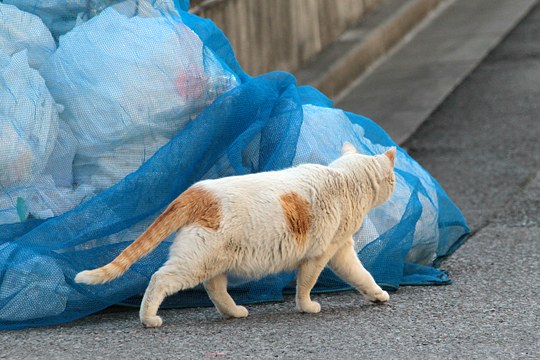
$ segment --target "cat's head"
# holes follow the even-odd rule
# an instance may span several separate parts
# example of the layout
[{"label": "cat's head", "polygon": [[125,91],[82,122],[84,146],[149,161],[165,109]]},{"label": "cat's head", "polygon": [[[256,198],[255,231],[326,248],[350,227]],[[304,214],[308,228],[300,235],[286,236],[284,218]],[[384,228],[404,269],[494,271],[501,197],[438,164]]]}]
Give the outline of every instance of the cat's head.
[{"label": "cat's head", "polygon": [[396,154],[396,148],[392,147],[384,153],[379,155],[369,156],[359,154],[356,149],[352,144],[345,142],[342,147],[341,153],[343,157],[351,155],[356,155],[363,158],[363,160],[372,161],[375,166],[370,169],[373,169],[370,177],[375,180],[375,184],[373,184],[376,188],[376,197],[374,200],[374,207],[381,205],[388,200],[394,191],[395,187],[395,179],[394,166]]}]

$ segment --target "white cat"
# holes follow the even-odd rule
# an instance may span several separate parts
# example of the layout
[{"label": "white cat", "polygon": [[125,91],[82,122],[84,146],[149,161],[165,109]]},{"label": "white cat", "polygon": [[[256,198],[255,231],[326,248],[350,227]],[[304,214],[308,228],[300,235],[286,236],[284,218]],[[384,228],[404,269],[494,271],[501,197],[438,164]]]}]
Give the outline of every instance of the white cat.
[{"label": "white cat", "polygon": [[227,291],[227,273],[248,278],[257,278],[270,274],[298,269],[297,278],[296,303],[300,312],[319,313],[320,305],[310,299],[310,292],[327,262],[336,274],[359,290],[368,301],[386,302],[390,296],[378,286],[361,264],[353,247],[352,235],[360,228],[364,217],[370,209],[384,203],[394,191],[395,179],[393,168],[396,149],[392,148],[382,155],[368,156],[358,154],[353,145],[345,143],[342,149],[342,156],[327,166],[307,164],[284,170],[202,181],[195,184],[174,200],[147,230],[110,263],[98,269],[80,272],[75,278],[78,283],[101,284],[119,277],[136,261],[150,252],[173,231],[178,230],[175,240],[171,246],[169,259],[152,277],[144,296],[140,311],[141,322],[148,327],[160,327],[163,321],[156,313],[164,298],[181,290],[191,288],[203,282],[209,296],[221,314],[232,317],[247,317],[248,311],[244,306],[237,306]]}]

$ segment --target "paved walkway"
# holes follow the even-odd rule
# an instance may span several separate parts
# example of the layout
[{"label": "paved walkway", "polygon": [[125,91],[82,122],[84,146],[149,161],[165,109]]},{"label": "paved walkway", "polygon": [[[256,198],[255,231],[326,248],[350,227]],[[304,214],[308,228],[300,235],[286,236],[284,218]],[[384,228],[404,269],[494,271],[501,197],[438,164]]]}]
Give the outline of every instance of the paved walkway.
[{"label": "paved walkway", "polygon": [[361,114],[374,119],[385,129],[396,142],[400,144],[412,135],[415,131],[449,94],[485,57],[530,10],[538,0],[445,0],[426,20],[415,29],[401,45],[396,47],[382,64],[355,81],[337,97],[337,106],[346,110]]}]

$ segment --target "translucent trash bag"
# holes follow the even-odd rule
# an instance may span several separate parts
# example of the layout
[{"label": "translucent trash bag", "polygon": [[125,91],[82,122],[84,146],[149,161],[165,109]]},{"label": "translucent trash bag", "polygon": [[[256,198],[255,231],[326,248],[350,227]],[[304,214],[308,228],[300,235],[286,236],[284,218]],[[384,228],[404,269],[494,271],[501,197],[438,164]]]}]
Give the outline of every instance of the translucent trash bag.
[{"label": "translucent trash bag", "polygon": [[55,100],[65,107],[61,118],[68,123],[78,141],[78,146],[74,164],[74,175],[76,184],[89,184],[100,190],[106,189],[137,169],[161,147],[219,95],[237,86],[239,82],[235,74],[219,61],[210,49],[206,48],[197,35],[180,21],[172,21],[165,16],[129,17],[112,8],[108,8],[89,21],[79,25],[61,38],[58,49],[40,70]]},{"label": "translucent trash bag", "polygon": [[55,103],[38,71],[31,68],[28,63],[26,48],[10,57],[0,50],[0,93],[0,169],[0,224],[23,222],[30,218],[46,219],[63,213],[70,210],[94,192],[89,185],[72,188],[72,162],[75,154],[76,142],[69,127],[59,117],[59,111],[63,108]]},{"label": "translucent trash bag", "polygon": [[38,71],[30,68],[26,49],[9,56],[0,49],[0,113],[0,176],[0,186],[4,188],[16,183],[30,181],[42,173],[54,148],[59,130],[59,121],[58,108]]},{"label": "translucent trash bag", "polygon": [[27,49],[28,62],[31,68],[38,69],[43,63],[56,49],[56,45],[50,32],[39,17],[23,11],[12,5],[4,4],[0,2],[0,48],[5,54],[10,56],[24,49]]}]

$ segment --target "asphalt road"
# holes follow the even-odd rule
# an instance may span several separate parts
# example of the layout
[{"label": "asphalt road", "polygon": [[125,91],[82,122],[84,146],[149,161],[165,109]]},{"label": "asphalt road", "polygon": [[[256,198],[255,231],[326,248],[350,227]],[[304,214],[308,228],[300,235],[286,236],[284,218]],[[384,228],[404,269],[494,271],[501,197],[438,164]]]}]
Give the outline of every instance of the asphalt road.
[{"label": "asphalt road", "polygon": [[145,329],[141,327],[135,310],[115,308],[66,325],[0,333],[0,357],[12,359],[97,359],[128,358],[132,359],[209,358],[344,358],[492,358],[499,359],[540,357],[540,215],[540,15],[540,5],[536,7],[520,24],[438,108],[405,145],[413,156],[435,176],[464,212],[475,233],[442,267],[450,271],[454,284],[441,287],[404,287],[392,295],[389,304],[382,306],[370,305],[354,292],[314,296],[324,307],[320,315],[297,314],[291,296],[285,302],[248,306],[251,316],[246,319],[222,320],[213,309],[162,310],[165,325],[159,329]]}]

